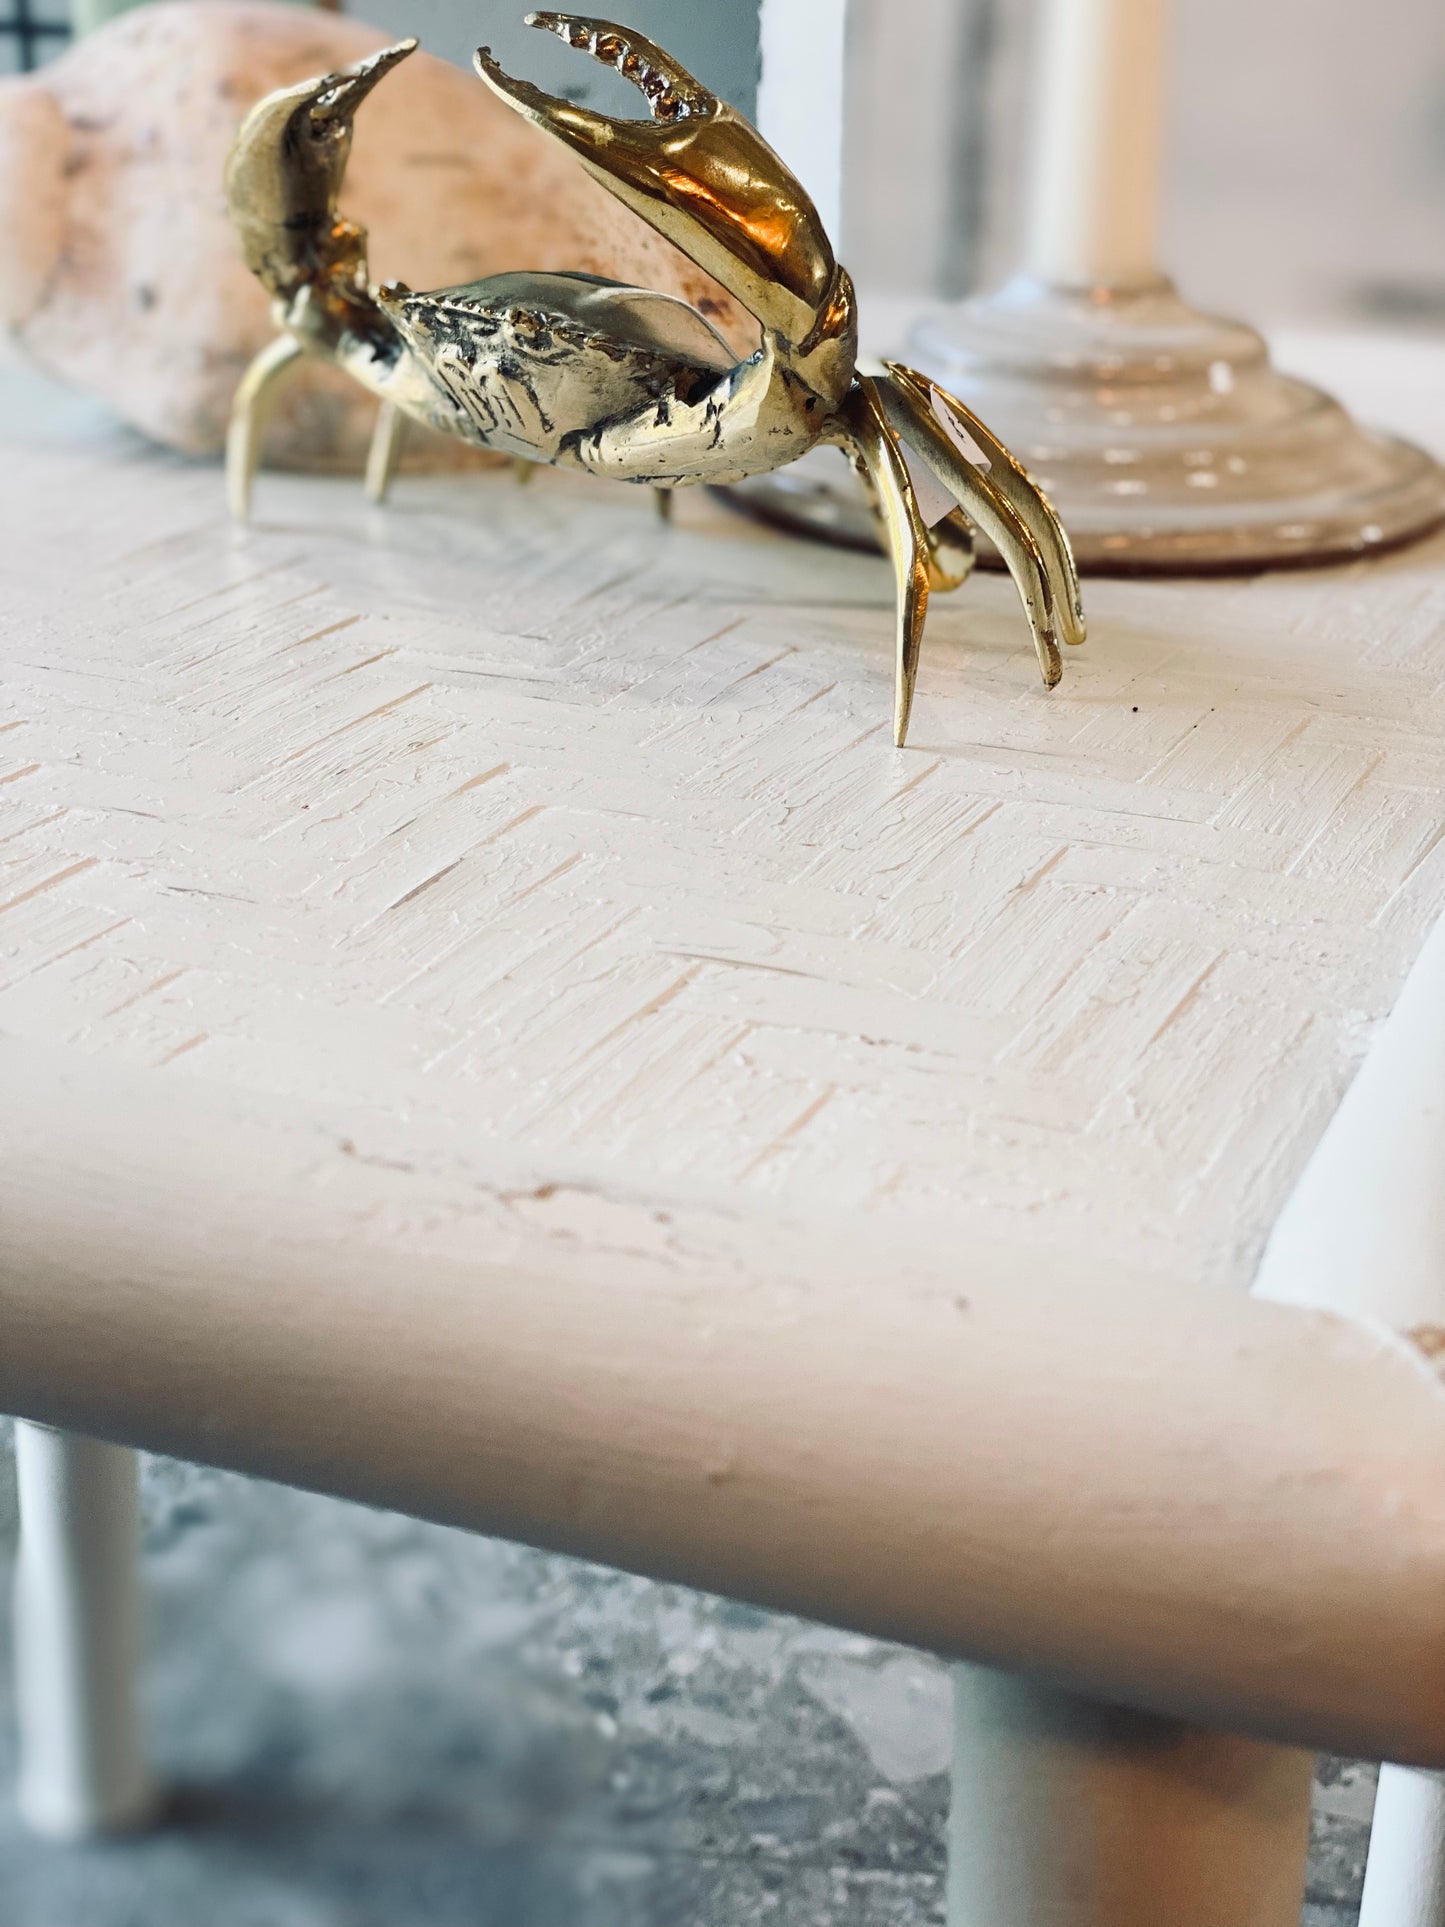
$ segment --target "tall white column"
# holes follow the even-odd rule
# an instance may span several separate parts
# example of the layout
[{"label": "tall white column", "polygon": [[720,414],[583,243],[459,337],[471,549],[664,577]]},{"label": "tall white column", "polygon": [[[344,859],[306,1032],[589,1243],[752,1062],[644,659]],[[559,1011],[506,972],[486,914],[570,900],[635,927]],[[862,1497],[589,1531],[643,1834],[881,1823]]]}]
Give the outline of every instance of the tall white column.
[{"label": "tall white column", "polygon": [[1157,232],[1164,74],[1165,0],[1046,0],[1038,27],[1037,96],[1031,106],[1033,140],[1031,193],[1026,232],[1025,265],[1030,274],[1055,287],[1134,287],[1157,279]]},{"label": "tall white column", "polygon": [[1388,1765],[1381,1769],[1358,1927],[1445,1927],[1445,1783],[1437,1776]]},{"label": "tall white column", "polygon": [[807,190],[830,237],[838,245],[841,237],[845,85],[846,0],[762,0],[760,15],[761,70],[757,106],[757,127]]},{"label": "tall white column", "polygon": [[[1281,1215],[1255,1286],[1261,1295],[1331,1308],[1400,1329],[1445,1328],[1445,925],[1443,920],[1432,933],[1383,1029]],[[1388,1765],[1381,1773],[1359,1927],[1445,1927],[1445,1785],[1436,1777]]]},{"label": "tall white column", "polygon": [[148,1816],[154,1801],[142,1754],[136,1698],[139,1645],[137,1462],[134,1452],[23,1422],[15,1428],[21,1531],[15,1598],[15,1653],[20,1749],[18,1801],[24,1819],[37,1831],[54,1837],[75,1838],[132,1825]]}]

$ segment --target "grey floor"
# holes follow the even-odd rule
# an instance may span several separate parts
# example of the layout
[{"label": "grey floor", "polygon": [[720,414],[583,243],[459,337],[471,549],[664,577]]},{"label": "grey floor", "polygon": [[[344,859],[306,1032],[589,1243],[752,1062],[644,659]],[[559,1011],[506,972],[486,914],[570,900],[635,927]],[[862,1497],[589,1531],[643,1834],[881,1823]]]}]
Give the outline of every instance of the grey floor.
[{"label": "grey floor", "polygon": [[[756,1927],[919,1927],[941,1920],[949,1697],[944,1670],[920,1655],[582,1565],[169,1462],[150,1461],[145,1475],[146,1565],[154,1645],[149,1700],[157,1754],[174,1796],[167,1826],[122,1845],[64,1850],[30,1840],[0,1792],[0,1927]],[[1350,1927],[1356,1916],[1373,1780],[1366,1769],[1331,1761],[1320,1772],[1306,1927]],[[16,1528],[7,1438],[0,1440],[0,1599],[7,1599]],[[13,1734],[7,1681],[0,1685],[0,1789],[11,1784]]]}]

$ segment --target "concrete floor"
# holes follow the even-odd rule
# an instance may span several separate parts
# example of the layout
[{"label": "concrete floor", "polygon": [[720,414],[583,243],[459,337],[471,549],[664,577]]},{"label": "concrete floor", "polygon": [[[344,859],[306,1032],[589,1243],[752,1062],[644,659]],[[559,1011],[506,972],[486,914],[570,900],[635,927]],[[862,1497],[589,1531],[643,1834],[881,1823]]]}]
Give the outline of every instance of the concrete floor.
[{"label": "concrete floor", "polygon": [[[153,1460],[145,1474],[146,1562],[154,1653],[148,1693],[157,1757],[174,1794],[168,1826],[120,1845],[64,1850],[28,1839],[0,1793],[0,1927],[757,1927],[921,1927],[941,1920],[950,1697],[945,1670],[922,1656],[673,1588],[220,1474]],[[1366,1769],[1331,1761],[1321,1768],[1306,1927],[1350,1927],[1356,1918],[1373,1777]],[[15,1501],[8,1463],[0,1462],[0,1598],[8,1599]],[[8,1679],[0,1684],[0,1789],[10,1786],[13,1748]]]}]

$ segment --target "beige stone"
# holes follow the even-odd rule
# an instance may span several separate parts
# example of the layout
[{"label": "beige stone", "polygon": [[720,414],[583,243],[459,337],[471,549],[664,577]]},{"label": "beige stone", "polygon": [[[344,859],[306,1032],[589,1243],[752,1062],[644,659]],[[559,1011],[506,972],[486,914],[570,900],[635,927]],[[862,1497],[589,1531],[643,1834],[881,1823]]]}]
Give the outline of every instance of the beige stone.
[{"label": "beige stone", "polygon": [[[220,451],[233,388],[247,362],[274,332],[265,295],[243,266],[225,211],[221,183],[225,155],[244,112],[265,92],[352,61],[385,41],[376,29],[340,16],[245,0],[174,0],[124,14],[37,75],[0,82],[0,327],[12,348],[46,372],[102,398],[145,434],[189,454]],[[370,229],[372,275],[432,288],[516,268],[577,269],[682,294],[745,348],[750,323],[725,292],[585,175],[577,163],[511,114],[470,74],[421,52],[386,80],[360,114],[344,207]],[[268,443],[268,458],[288,466],[353,467],[361,461],[376,405],[335,371],[315,367],[281,401]],[[446,462],[480,458],[419,431],[412,441],[413,461]]]}]

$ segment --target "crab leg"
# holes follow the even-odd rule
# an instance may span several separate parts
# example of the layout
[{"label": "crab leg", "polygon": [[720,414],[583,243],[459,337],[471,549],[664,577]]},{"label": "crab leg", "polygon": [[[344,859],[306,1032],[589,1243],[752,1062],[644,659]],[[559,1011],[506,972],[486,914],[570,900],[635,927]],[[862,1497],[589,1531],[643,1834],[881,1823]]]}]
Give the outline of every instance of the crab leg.
[{"label": "crab leg", "polygon": [[975,475],[984,475],[1000,502],[1006,503],[1027,531],[1050,581],[1059,636],[1068,645],[1082,644],[1086,633],[1079,579],[1067,534],[1047,499],[1015,457],[971,410],[952,394],[909,366],[891,361],[885,364],[891,384],[933,425],[944,428],[944,440],[971,445],[983,458],[983,468],[973,465]]},{"label": "crab leg", "polygon": [[266,428],[282,388],[294,373],[307,350],[293,335],[279,336],[255,357],[244,373],[233,400],[226,447],[226,478],[230,514],[239,523],[248,520],[252,487]]},{"label": "crab leg", "polygon": [[875,384],[889,425],[928,465],[959,502],[969,519],[993,541],[1013,578],[1028,616],[1044,684],[1051,689],[1061,679],[1062,665],[1056,634],[1056,603],[1050,576],[1036,542],[1016,510],[971,458],[965,457],[912,395],[885,377]]},{"label": "crab leg", "polygon": [[894,571],[896,588],[896,646],[894,724],[894,744],[901,748],[905,744],[919,662],[930,589],[930,545],[904,457],[870,380],[860,377],[838,414],[848,436],[847,447],[870,487]]},{"label": "crab leg", "polygon": [[368,452],[365,474],[365,489],[368,499],[377,504],[384,503],[398,468],[404,447],[407,418],[393,403],[383,400],[380,406]]},{"label": "crab leg", "polygon": [[928,531],[928,570],[930,587],[935,593],[951,592],[961,586],[973,572],[976,557],[972,531],[961,509],[952,509]]}]

